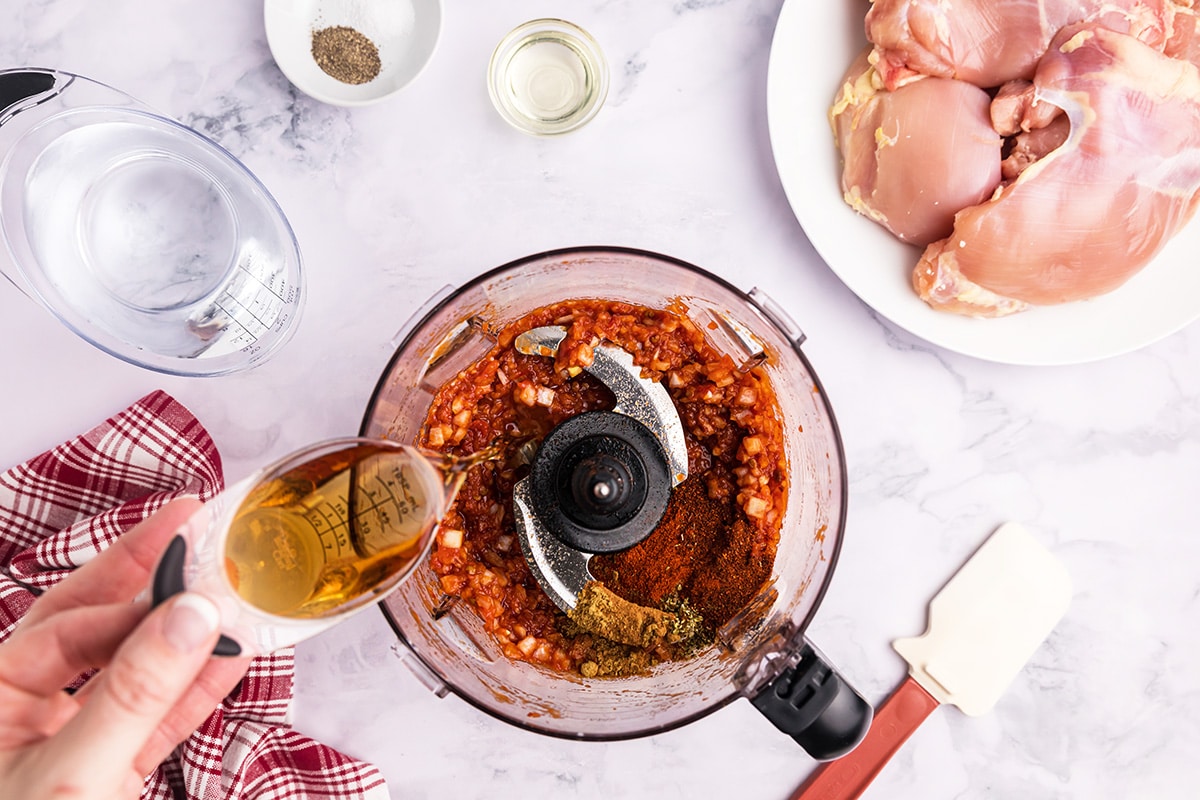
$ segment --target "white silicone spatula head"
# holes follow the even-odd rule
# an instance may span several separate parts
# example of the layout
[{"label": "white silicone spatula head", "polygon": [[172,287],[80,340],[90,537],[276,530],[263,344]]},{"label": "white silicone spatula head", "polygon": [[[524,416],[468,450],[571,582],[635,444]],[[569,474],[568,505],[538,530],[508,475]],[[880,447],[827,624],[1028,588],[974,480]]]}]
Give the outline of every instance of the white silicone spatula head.
[{"label": "white silicone spatula head", "polygon": [[928,628],[922,636],[896,640],[892,646],[910,664],[910,675],[939,702],[955,704],[967,715],[979,715],[989,711],[1065,613],[1072,594],[1070,578],[1062,564],[1021,526],[1007,522],[990,537],[930,603]]}]

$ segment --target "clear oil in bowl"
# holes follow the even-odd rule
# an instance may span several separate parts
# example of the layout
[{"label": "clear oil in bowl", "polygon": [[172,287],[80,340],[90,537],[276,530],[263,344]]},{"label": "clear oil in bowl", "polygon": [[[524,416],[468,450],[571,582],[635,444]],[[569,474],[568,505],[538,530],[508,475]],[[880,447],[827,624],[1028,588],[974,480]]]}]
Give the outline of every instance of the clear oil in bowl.
[{"label": "clear oil in bowl", "polygon": [[527,133],[545,135],[564,133],[578,128],[594,117],[606,98],[608,82],[607,66],[599,46],[591,36],[576,26],[560,20],[533,20],[512,31],[497,47],[490,64],[489,87],[493,102],[500,113],[510,124]]}]

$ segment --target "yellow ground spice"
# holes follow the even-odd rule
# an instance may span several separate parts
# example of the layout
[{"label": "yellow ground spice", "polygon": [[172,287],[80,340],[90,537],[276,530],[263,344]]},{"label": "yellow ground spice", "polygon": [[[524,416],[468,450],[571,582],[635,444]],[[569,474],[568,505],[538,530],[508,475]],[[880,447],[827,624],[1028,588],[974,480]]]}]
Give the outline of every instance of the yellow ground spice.
[{"label": "yellow ground spice", "polygon": [[640,606],[615,594],[600,582],[592,581],[585,585],[568,617],[580,629],[597,637],[591,643],[588,659],[580,665],[580,673],[586,677],[618,677],[645,672],[657,662],[655,650],[665,644],[677,645],[682,652],[689,652],[711,640],[701,616],[684,600],[677,595],[667,599],[662,609]]},{"label": "yellow ground spice", "polygon": [[652,647],[668,642],[679,641],[678,632],[675,628],[676,615],[657,609],[639,606],[615,594],[600,582],[592,581],[587,584],[578,596],[577,604],[567,616],[582,629],[618,643],[647,647]]}]

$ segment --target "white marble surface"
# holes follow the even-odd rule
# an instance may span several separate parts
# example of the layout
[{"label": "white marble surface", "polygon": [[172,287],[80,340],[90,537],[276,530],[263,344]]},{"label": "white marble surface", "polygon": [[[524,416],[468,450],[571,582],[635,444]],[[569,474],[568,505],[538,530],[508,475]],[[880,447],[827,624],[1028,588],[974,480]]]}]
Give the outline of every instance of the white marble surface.
[{"label": "white marble surface", "polygon": [[[296,229],[306,258],[310,299],[297,336],[277,358],[251,373],[218,379],[171,379],[116,362],[75,337],[8,285],[0,285],[0,464],[14,464],[90,426],[155,387],[166,388],[192,409],[215,435],[230,480],[313,439],[354,432],[397,329],[430,293],[513,258],[562,245],[616,244],[660,251],[697,263],[747,289],[757,284],[787,308],[810,336],[805,350],[825,384],[844,433],[850,476],[850,514],[841,561],[810,634],[871,700],[881,700],[902,678],[905,668],[888,643],[922,631],[927,600],[999,522],[1021,520],[1065,562],[1077,586],[1071,610],[991,714],[977,719],[939,708],[878,778],[867,798],[1157,798],[1194,796],[1200,745],[1200,499],[1200,327],[1194,326],[1139,352],[1086,366],[1029,368],[982,362],[931,346],[890,325],[858,301],[817,258],[790,212],[773,166],[766,128],[765,85],[768,51],[781,0],[448,2],[441,41],[427,72],[400,94],[379,106],[345,111],[299,96],[276,68],[267,49],[260,6],[246,0],[170,3],[153,1],[3,0],[0,64],[61,67],[113,84],[214,137],[244,160],[274,192]],[[618,743],[576,743],[530,734],[491,719],[454,697],[436,699],[400,663],[383,618],[371,612],[298,648],[297,727],[383,768],[396,797],[705,797],[784,798],[814,764],[742,700],[671,734]],[[491,47],[513,24],[552,12],[591,28],[610,57],[614,81],[608,104],[589,126],[562,139],[536,140],[506,128],[489,104],[483,77]]]}]

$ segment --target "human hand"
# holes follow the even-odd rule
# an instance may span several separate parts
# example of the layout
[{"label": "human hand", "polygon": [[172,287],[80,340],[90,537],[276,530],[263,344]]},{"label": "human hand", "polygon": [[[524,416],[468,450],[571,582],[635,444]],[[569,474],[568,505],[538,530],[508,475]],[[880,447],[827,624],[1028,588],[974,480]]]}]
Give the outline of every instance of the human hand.
[{"label": "human hand", "polygon": [[[60,796],[80,800],[138,797],[145,777],[204,720],[247,670],[249,659],[211,658],[217,636],[218,611],[211,601],[192,593],[179,594],[151,612],[147,599],[133,601],[148,584],[157,560],[173,535],[199,506],[199,500],[176,500],[125,534],[38,599],[7,642],[0,644],[0,797],[28,800]],[[69,694],[61,688],[90,667],[101,670],[77,692]]]}]

